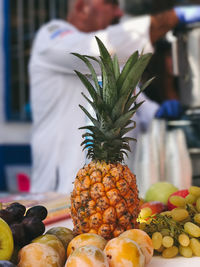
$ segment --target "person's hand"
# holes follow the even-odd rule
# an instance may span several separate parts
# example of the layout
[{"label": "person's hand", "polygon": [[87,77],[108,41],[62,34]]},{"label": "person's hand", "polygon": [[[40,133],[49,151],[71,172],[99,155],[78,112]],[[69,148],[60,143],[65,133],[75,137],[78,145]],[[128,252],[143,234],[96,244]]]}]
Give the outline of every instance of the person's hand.
[{"label": "person's hand", "polygon": [[186,24],[190,23],[199,22],[200,20],[200,5],[196,5],[192,6],[178,6],[174,8],[174,10],[178,18],[180,23],[182,24]]},{"label": "person's hand", "polygon": [[183,111],[182,107],[179,101],[175,100],[167,100],[163,102],[158,110],[155,115],[156,118],[175,119],[176,119],[180,117]]}]

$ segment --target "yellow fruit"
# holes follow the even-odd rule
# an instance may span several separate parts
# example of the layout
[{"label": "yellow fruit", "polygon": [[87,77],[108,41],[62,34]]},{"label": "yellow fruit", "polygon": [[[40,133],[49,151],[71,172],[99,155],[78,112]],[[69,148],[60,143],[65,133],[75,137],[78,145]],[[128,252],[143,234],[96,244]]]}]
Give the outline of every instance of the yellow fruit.
[{"label": "yellow fruit", "polygon": [[199,240],[195,238],[191,238],[189,246],[191,248],[194,255],[200,257],[200,241]]},{"label": "yellow fruit", "polygon": [[195,196],[196,197],[200,197],[200,187],[196,186],[190,186],[189,191],[189,193]]},{"label": "yellow fruit", "polygon": [[59,255],[60,259],[62,263],[63,265],[66,259],[66,252],[64,247],[60,239],[58,239],[55,235],[49,234],[45,234],[36,238],[31,242],[34,243],[39,243],[44,244],[53,248]]},{"label": "yellow fruit", "polygon": [[14,249],[14,243],[13,236],[11,230],[9,226],[4,220],[0,218],[0,260],[10,260],[11,257]]},{"label": "yellow fruit", "polygon": [[79,171],[75,180],[74,187],[71,197],[71,213],[74,225],[74,231],[78,234],[89,232],[95,233],[101,235],[106,239],[110,239],[117,236],[126,230],[134,228],[138,226],[136,221],[139,213],[139,201],[135,175],[133,175],[128,167],[119,163],[117,164],[107,164],[104,162],[95,162],[93,161]]},{"label": "yellow fruit", "polygon": [[94,246],[90,245],[91,246],[85,246],[77,248],[69,257],[67,260],[65,267],[109,267],[108,262],[106,256],[102,250]]},{"label": "yellow fruit", "polygon": [[140,246],[141,250],[145,257],[145,262],[147,265],[150,261],[153,255],[154,250],[152,241],[149,235],[145,232],[139,229],[130,229],[132,230],[128,230],[121,234],[120,237],[123,237],[128,238],[136,242]]},{"label": "yellow fruit", "polygon": [[102,236],[95,234],[89,233],[85,233],[77,236],[71,240],[68,246],[67,253],[67,257],[76,249],[80,247],[88,245],[92,245],[99,248],[99,249],[103,250],[107,242]]},{"label": "yellow fruit", "polygon": [[159,250],[162,245],[162,240],[163,238],[161,233],[159,232],[154,232],[152,235],[152,241],[154,249]]},{"label": "yellow fruit", "polygon": [[116,237],[118,238],[111,239],[107,244],[104,250],[105,253],[108,259],[109,265],[109,267],[143,267],[145,264],[145,257],[142,252],[138,244],[134,241],[128,238],[122,237]]},{"label": "yellow fruit", "polygon": [[165,258],[172,258],[176,256],[177,256],[177,255],[179,251],[177,247],[176,246],[172,246],[172,247],[167,248],[162,251],[162,256]]},{"label": "yellow fruit", "polygon": [[18,256],[19,260],[18,267],[62,267],[63,265],[62,261],[59,254],[56,250],[49,246],[45,244],[41,243],[30,243],[22,248],[19,252]]}]

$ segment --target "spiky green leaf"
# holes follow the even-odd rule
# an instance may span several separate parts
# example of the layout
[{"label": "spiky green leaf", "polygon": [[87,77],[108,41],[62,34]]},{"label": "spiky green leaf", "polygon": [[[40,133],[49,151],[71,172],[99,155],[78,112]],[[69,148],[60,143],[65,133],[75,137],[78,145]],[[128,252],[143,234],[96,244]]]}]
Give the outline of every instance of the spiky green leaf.
[{"label": "spiky green leaf", "polygon": [[114,127],[117,128],[121,128],[125,127],[130,118],[132,117],[135,111],[136,110],[132,110],[128,112],[125,114],[124,114],[118,118],[114,124]]},{"label": "spiky green leaf", "polygon": [[120,69],[118,59],[116,55],[114,55],[113,60],[113,65],[114,73],[116,81],[117,81],[120,75]]},{"label": "spiky green leaf", "polygon": [[134,113],[135,115],[135,113],[139,108],[145,101],[146,100],[144,100],[140,102],[135,104],[129,111],[134,111],[133,115]]},{"label": "spiky green leaf", "polygon": [[125,94],[129,95],[128,96],[132,94],[134,90],[141,78],[142,74],[144,71],[151,58],[152,54],[147,54],[140,56],[138,60],[136,62],[132,67],[122,85],[120,92],[120,96]]},{"label": "spiky green leaf", "polygon": [[124,136],[126,134],[130,131],[134,130],[136,126],[136,122],[134,122],[134,126],[133,127],[123,128],[120,132],[120,137]]},{"label": "spiky green leaf", "polygon": [[119,90],[120,90],[125,80],[126,79],[129,72],[132,68],[133,66],[137,61],[139,56],[138,51],[135,51],[128,59],[122,70],[122,71],[117,81],[117,88],[119,88]]},{"label": "spiky green leaf", "polygon": [[142,85],[141,89],[140,87],[138,93],[134,95],[127,101],[124,111],[127,112],[135,101],[136,101],[138,97],[150,84],[154,79],[154,77],[150,79]]},{"label": "spiky green leaf", "polygon": [[104,45],[102,41],[96,36],[97,37],[95,37],[98,44],[99,50],[101,57],[102,58],[105,60],[106,65],[110,66],[108,67],[113,71],[111,72],[115,72],[113,70],[113,66],[112,59],[107,49]]},{"label": "spiky green leaf", "polygon": [[97,75],[93,66],[87,58],[83,55],[81,55],[77,53],[71,53],[82,60],[87,66],[91,73],[92,79],[93,80],[98,92],[100,93],[100,90],[98,80]]},{"label": "spiky green leaf", "polygon": [[[124,155],[128,156],[126,151],[130,151],[129,142],[135,140],[134,138],[125,135],[135,128],[135,123],[132,118],[138,108],[141,106],[142,102],[135,104],[140,93],[149,85],[150,81],[143,85],[140,92],[133,96],[134,89],[140,80],[143,72],[150,59],[151,55],[149,54],[139,56],[137,51],[129,58],[121,73],[120,72],[119,64],[116,56],[112,58],[108,51],[100,39],[96,37],[100,53],[99,59],[92,56],[74,54],[86,64],[90,71],[94,85],[82,74],[77,71],[76,73],[88,90],[91,97],[91,99],[84,94],[82,95],[92,107],[97,115],[95,119],[84,107],[80,105],[81,108],[91,121],[93,125],[81,127],[79,129],[86,129],[88,132],[82,135],[84,139],[82,143],[83,149],[87,149],[87,157],[96,160],[103,160],[107,162],[119,162],[124,159]],[[90,64],[90,60],[94,60],[100,66],[103,86],[99,86],[97,75],[95,71],[95,65]]]},{"label": "spiky green leaf", "polygon": [[112,119],[115,121],[116,117],[117,118],[124,113],[124,109],[126,104],[127,98],[128,100],[128,95],[124,94],[125,95],[120,96],[115,104],[111,114]]},{"label": "spiky green leaf", "polygon": [[100,125],[98,121],[90,115],[90,113],[81,105],[79,105],[79,106],[87,116],[94,125],[98,128],[100,128]]},{"label": "spiky green leaf", "polygon": [[113,108],[117,99],[117,95],[116,80],[113,72],[106,63],[107,62],[103,59],[105,58],[101,58],[102,65],[102,74],[103,92],[103,100],[105,103],[108,108],[109,106],[109,109],[110,113]]},{"label": "spiky green leaf", "polygon": [[97,94],[93,86],[90,82],[86,77],[86,76],[81,73],[80,72],[75,70],[75,71],[79,78],[88,90],[89,93],[93,100],[93,101],[97,101]]}]

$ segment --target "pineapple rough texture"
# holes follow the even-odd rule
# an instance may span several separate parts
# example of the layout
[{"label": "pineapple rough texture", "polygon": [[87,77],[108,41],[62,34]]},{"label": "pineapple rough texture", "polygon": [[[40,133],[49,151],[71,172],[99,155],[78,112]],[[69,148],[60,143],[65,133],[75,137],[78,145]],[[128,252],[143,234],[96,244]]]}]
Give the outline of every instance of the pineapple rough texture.
[{"label": "pineapple rough texture", "polygon": [[[117,236],[125,230],[137,227],[137,219],[139,211],[139,201],[135,175],[130,170],[127,166],[122,164],[124,157],[130,149],[129,143],[133,138],[125,136],[127,133],[135,128],[135,122],[131,119],[143,102],[136,103],[137,97],[149,84],[151,80],[147,81],[136,95],[134,91],[152,55],[150,54],[139,55],[137,51],[130,56],[120,73],[119,63],[116,56],[111,57],[101,40],[96,37],[100,53],[99,59],[89,56],[72,53],[82,60],[83,60],[90,70],[93,83],[84,75],[78,71],[76,73],[87,89],[90,95],[90,99],[82,93],[84,98],[89,102],[95,112],[96,117],[92,117],[87,110],[87,109],[80,105],[80,107],[93,124],[79,128],[88,131],[83,135],[84,141],[82,142],[83,150],[87,148],[87,157],[92,159],[91,163],[81,169],[78,173],[75,180],[74,187],[71,197],[71,213],[74,225],[74,231],[78,234],[88,232],[100,234],[107,239]],[[91,61],[93,60],[100,65],[102,76],[102,86],[99,85],[97,75]]]}]

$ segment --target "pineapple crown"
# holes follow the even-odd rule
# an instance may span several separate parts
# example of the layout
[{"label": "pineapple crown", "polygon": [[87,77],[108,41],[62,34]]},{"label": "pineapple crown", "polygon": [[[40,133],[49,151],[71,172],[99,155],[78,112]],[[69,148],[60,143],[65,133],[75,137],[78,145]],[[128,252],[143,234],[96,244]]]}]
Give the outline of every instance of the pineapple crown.
[{"label": "pineapple crown", "polygon": [[[96,118],[91,115],[86,108],[79,104],[80,107],[93,124],[78,128],[88,130],[82,136],[85,140],[80,144],[83,146],[83,150],[88,149],[87,153],[87,157],[93,160],[106,161],[104,162],[111,163],[122,162],[124,159],[124,155],[128,156],[127,151],[130,151],[129,141],[136,140],[125,135],[136,127],[136,123],[131,119],[135,113],[137,109],[141,106],[144,101],[136,103],[137,98],[142,91],[149,85],[152,79],[148,81],[142,86],[137,94],[133,94],[136,87],[151,57],[151,53],[139,55],[138,51],[134,52],[128,59],[121,72],[120,71],[118,60],[116,55],[112,58],[102,41],[97,36],[96,39],[100,53],[99,59],[91,56],[72,53],[83,61],[90,70],[92,82],[83,74],[76,70],[74,70],[88,91],[90,96],[90,100],[83,92],[83,96],[91,106],[95,112]],[[91,63],[92,60],[98,63],[101,69],[102,86],[99,84],[97,75],[93,66]]]}]

